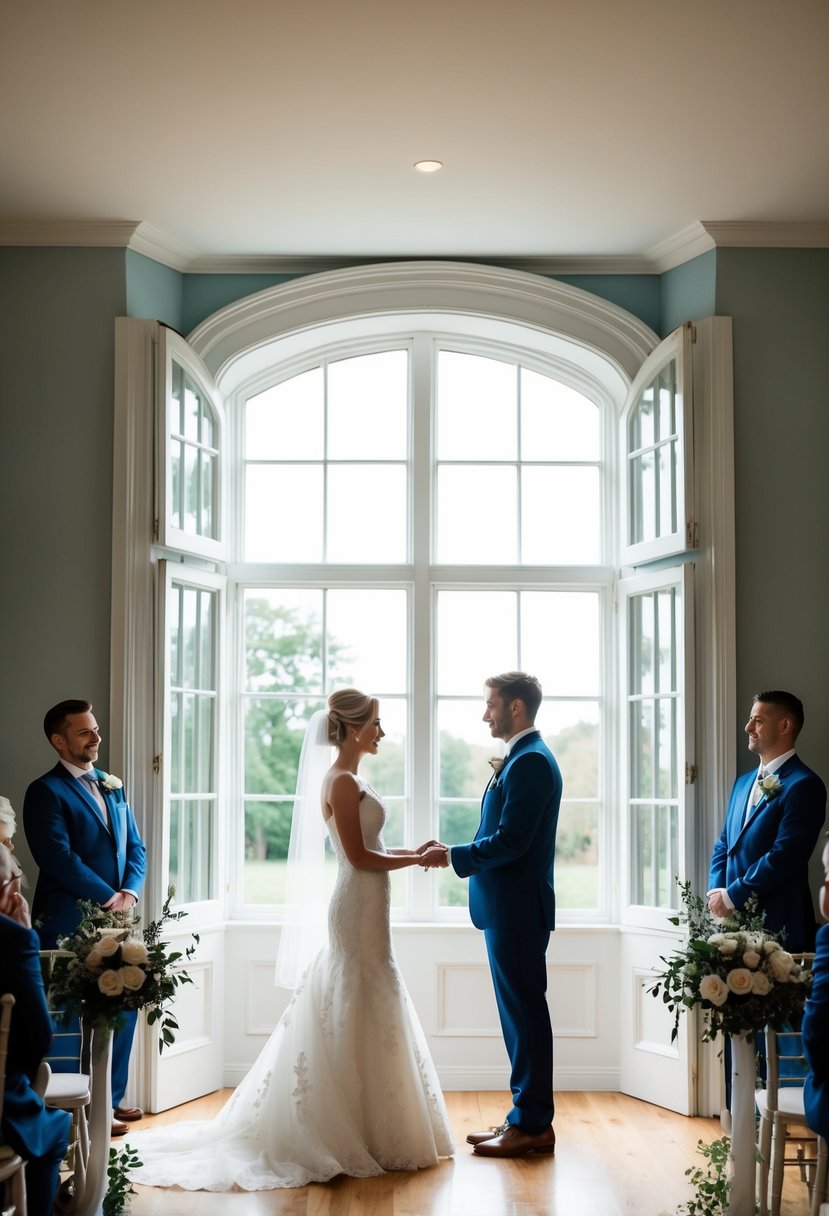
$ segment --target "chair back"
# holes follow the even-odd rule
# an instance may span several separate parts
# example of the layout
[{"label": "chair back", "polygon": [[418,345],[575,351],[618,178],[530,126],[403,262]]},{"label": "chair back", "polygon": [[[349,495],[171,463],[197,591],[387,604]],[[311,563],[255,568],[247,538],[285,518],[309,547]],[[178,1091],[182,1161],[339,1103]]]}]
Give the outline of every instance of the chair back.
[{"label": "chair back", "polygon": [[53,1032],[53,1040],[46,1058],[53,1072],[88,1072],[89,1033],[81,1025],[79,1019],[74,1014],[67,1022],[64,1009],[56,1003],[51,994],[52,977],[55,961],[60,957],[69,957],[69,952],[58,949],[41,949],[40,954],[41,970]]},{"label": "chair back", "polygon": [[5,993],[0,998],[0,1119],[2,1116],[4,1097],[6,1067],[8,1052],[8,1044],[12,1011],[15,1001],[14,996],[10,993]]},{"label": "chair back", "polygon": [[[803,1090],[808,1070],[803,1050],[802,1037],[799,1028],[787,1027],[779,1030],[767,1025],[765,1032],[766,1056],[766,1104],[769,1111],[774,1112],[780,1109],[780,1090]],[[814,953],[798,953],[793,956],[803,969],[809,970],[814,957]],[[790,1103],[784,1102],[788,1108]]]}]

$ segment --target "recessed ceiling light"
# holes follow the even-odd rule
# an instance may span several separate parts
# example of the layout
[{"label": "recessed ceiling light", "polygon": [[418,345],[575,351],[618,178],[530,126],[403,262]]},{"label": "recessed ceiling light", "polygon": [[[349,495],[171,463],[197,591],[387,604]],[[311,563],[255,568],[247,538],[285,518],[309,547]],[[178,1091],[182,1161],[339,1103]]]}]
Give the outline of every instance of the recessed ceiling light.
[{"label": "recessed ceiling light", "polygon": [[419,172],[428,174],[439,171],[443,166],[443,162],[436,160],[422,160],[414,163],[414,168]]}]

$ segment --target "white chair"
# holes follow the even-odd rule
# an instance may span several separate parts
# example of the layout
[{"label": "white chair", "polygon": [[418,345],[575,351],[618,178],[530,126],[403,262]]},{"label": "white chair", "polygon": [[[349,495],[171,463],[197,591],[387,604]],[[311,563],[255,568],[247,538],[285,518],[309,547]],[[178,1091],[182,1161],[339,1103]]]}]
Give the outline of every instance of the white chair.
[{"label": "white chair", "polygon": [[[6,1188],[9,1205],[4,1206],[2,1216],[26,1216],[25,1160],[0,1139],[0,1182],[9,1184]],[[13,994],[3,994],[0,998],[0,1119],[2,1116],[9,1031],[13,1006],[15,1002]]]},{"label": "white chair", "polygon": [[[760,1118],[757,1179],[760,1216],[779,1216],[785,1165],[799,1166],[801,1179],[806,1183],[811,1200],[815,1190],[817,1138],[806,1123],[804,1101],[804,1086],[807,1070],[800,1032],[795,1030],[777,1031],[768,1026],[765,1031],[767,1086],[756,1091],[756,1103]],[[793,957],[805,969],[811,968],[814,953],[796,953]],[[787,1147],[794,1146],[792,1156]]]},{"label": "white chair", "polygon": [[[83,1071],[83,1041],[79,1042],[77,1031],[63,1028],[49,996],[49,988],[54,960],[63,952],[56,950],[42,950],[41,964],[50,1012],[54,1026],[54,1038],[50,1054],[41,1066],[34,1085],[48,1106],[70,1112],[72,1119],[68,1156],[70,1176],[61,1183],[59,1195],[62,1210],[68,1213],[76,1211],[85,1190],[90,1154],[90,1142],[88,1113],[91,1100],[90,1071]],[[77,1065],[77,1071],[65,1072],[52,1072],[49,1060],[69,1062]]]},{"label": "white chair", "polygon": [[829,1216],[829,1145],[824,1137],[817,1136],[817,1161],[812,1193],[810,1216]]}]

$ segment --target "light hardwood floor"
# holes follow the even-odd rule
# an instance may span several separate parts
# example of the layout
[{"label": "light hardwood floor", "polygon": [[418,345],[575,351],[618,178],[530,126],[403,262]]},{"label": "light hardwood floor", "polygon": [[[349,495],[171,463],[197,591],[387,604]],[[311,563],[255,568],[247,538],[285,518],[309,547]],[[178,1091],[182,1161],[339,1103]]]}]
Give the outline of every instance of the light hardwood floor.
[{"label": "light hardwood floor", "polygon": [[[290,1216],[669,1216],[692,1195],[683,1171],[703,1162],[696,1150],[698,1140],[710,1141],[721,1135],[718,1120],[684,1117],[616,1093],[562,1093],[557,1096],[557,1155],[497,1161],[474,1157],[464,1140],[467,1133],[501,1121],[508,1095],[491,1092],[450,1093],[445,1097],[457,1143],[456,1156],[431,1169],[364,1180],[342,1178],[327,1184],[283,1191],[219,1194],[139,1187],[131,1209],[133,1216]],[[187,1118],[210,1118],[232,1092],[226,1090],[160,1115],[147,1118],[135,1127],[161,1126]],[[807,1188],[788,1169],[781,1216],[807,1216]]]}]

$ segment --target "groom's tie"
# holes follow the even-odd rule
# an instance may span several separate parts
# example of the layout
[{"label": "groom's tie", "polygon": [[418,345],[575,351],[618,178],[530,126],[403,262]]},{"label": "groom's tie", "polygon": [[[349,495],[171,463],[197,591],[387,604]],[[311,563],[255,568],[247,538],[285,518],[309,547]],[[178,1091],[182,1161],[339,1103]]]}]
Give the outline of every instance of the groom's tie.
[{"label": "groom's tie", "polygon": [[763,798],[763,792],[760,786],[760,782],[765,778],[767,774],[764,766],[761,765],[758,770],[753,788],[751,794],[746,815],[746,822],[748,821],[756,807]]},{"label": "groom's tie", "polygon": [[92,798],[94,803],[105,826],[109,829],[108,815],[105,803],[101,794],[97,776],[91,769],[90,771],[83,774],[82,779],[86,784],[88,792]]}]

